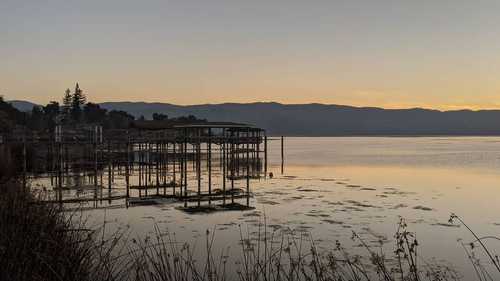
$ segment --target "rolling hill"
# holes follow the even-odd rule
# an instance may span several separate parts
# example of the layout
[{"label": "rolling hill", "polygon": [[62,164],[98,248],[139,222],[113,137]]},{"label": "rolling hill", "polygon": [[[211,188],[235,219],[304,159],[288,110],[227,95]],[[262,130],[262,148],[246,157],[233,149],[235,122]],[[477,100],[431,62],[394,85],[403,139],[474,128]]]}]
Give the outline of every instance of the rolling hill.
[{"label": "rolling hill", "polygon": [[[137,117],[144,116],[149,119],[153,113],[163,113],[171,117],[194,115],[199,118],[205,118],[211,121],[227,121],[249,123],[264,128],[272,135],[303,136],[343,136],[360,135],[365,136],[390,135],[500,135],[500,110],[487,110],[473,111],[469,110],[443,111],[415,108],[411,109],[386,109],[371,107],[357,107],[338,105],[312,104],[283,104],[271,102],[210,104],[182,106],[165,103],[126,102],[108,102],[99,104],[104,108],[111,110],[124,110]],[[29,102],[21,101],[11,101],[13,105],[22,110],[29,110],[34,104]]]},{"label": "rolling hill", "polygon": [[338,105],[312,104],[249,103],[245,104],[233,103],[181,106],[172,104],[131,102],[108,102],[100,105],[107,109],[125,110],[137,117],[142,115],[148,118],[155,112],[166,114],[173,117],[192,114],[200,118],[205,118],[212,121],[229,121],[250,123],[266,129],[274,135],[314,136],[369,135],[500,135],[500,110],[491,110],[473,111],[469,110],[447,111],[441,111],[417,108],[413,109],[386,109],[370,107],[357,107]]}]

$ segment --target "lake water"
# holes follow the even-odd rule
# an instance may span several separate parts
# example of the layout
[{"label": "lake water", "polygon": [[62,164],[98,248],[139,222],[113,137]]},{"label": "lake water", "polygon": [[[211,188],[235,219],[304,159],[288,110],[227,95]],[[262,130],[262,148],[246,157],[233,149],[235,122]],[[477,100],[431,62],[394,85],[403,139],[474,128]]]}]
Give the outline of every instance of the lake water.
[{"label": "lake water", "polygon": [[[280,142],[271,140],[268,171],[274,173],[274,178],[252,180],[251,189],[254,195],[250,203],[256,210],[219,212],[208,214],[188,214],[176,209],[179,203],[166,202],[158,205],[102,209],[87,211],[94,221],[101,221],[105,215],[107,221],[130,226],[134,236],[142,237],[153,231],[153,222],[175,234],[178,240],[202,244],[207,229],[216,230],[215,248],[233,247],[237,249],[240,237],[239,226],[250,232],[254,231],[265,218],[268,226],[277,231],[288,228],[297,231],[310,233],[322,249],[333,249],[336,239],[347,245],[352,245],[351,236],[353,230],[370,241],[384,236],[388,241],[390,256],[393,237],[400,215],[409,222],[409,229],[416,233],[420,246],[419,254],[428,261],[432,258],[452,264],[465,275],[465,281],[474,277],[470,263],[457,240],[472,241],[472,237],[465,228],[448,225],[448,218],[453,211],[481,236],[497,235],[500,231],[500,137],[340,137],[335,138],[285,138],[285,165],[283,175],[281,171]],[[493,249],[500,249],[500,242],[488,239],[487,244]]]}]

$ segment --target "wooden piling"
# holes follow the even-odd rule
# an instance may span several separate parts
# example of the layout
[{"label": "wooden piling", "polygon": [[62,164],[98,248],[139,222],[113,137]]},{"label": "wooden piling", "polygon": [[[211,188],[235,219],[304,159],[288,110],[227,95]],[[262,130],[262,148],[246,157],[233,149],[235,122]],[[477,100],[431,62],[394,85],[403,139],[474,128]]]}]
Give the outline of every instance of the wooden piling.
[{"label": "wooden piling", "polygon": [[130,196],[130,155],[130,138],[129,136],[127,141],[126,148],[126,154],[127,152],[126,159],[126,167],[125,171],[126,175],[125,174],[126,180],[126,198],[128,202],[128,200]]},{"label": "wooden piling", "polygon": [[208,173],[208,184],[209,200],[209,204],[211,204],[212,188],[212,158],[211,160],[212,154],[212,135],[211,128],[209,128],[208,131],[208,138],[207,151]]},{"label": "wooden piling", "polygon": [[264,177],[267,177],[268,163],[268,145],[267,134],[265,134],[264,139],[264,172]]},{"label": "wooden piling", "polygon": [[281,136],[281,174],[285,173],[284,172],[284,136]]},{"label": "wooden piling", "polygon": [[250,201],[249,193],[250,195],[250,158],[249,160],[250,154],[250,146],[249,133],[249,129],[247,129],[247,133],[246,150],[246,190],[247,194],[246,198],[247,202],[247,206],[251,205],[250,204],[249,199]]}]

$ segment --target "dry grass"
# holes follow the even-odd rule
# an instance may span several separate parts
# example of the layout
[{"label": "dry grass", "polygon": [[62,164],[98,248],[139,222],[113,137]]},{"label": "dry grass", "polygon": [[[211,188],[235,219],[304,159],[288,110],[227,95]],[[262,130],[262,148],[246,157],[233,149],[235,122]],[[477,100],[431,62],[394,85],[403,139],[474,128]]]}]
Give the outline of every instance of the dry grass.
[{"label": "dry grass", "polygon": [[116,235],[110,240],[99,239],[99,230],[90,230],[85,228],[85,221],[78,216],[78,212],[69,214],[61,212],[60,206],[40,204],[28,193],[23,191],[20,184],[14,180],[0,184],[1,194],[0,205],[0,280],[120,280],[123,276],[118,263],[111,259],[111,250],[115,248],[122,236]]}]

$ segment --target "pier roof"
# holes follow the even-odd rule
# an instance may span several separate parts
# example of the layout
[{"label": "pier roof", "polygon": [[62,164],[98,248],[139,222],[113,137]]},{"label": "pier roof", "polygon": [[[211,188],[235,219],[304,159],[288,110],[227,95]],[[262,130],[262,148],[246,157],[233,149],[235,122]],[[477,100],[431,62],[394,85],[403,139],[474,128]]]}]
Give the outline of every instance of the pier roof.
[{"label": "pier roof", "polygon": [[177,122],[168,120],[164,121],[152,120],[138,120],[134,121],[132,127],[141,130],[153,130],[176,129],[183,129],[206,128],[229,129],[240,129],[259,130],[263,130],[254,126],[255,125],[241,123],[229,122],[206,122],[190,123],[180,124]]}]

